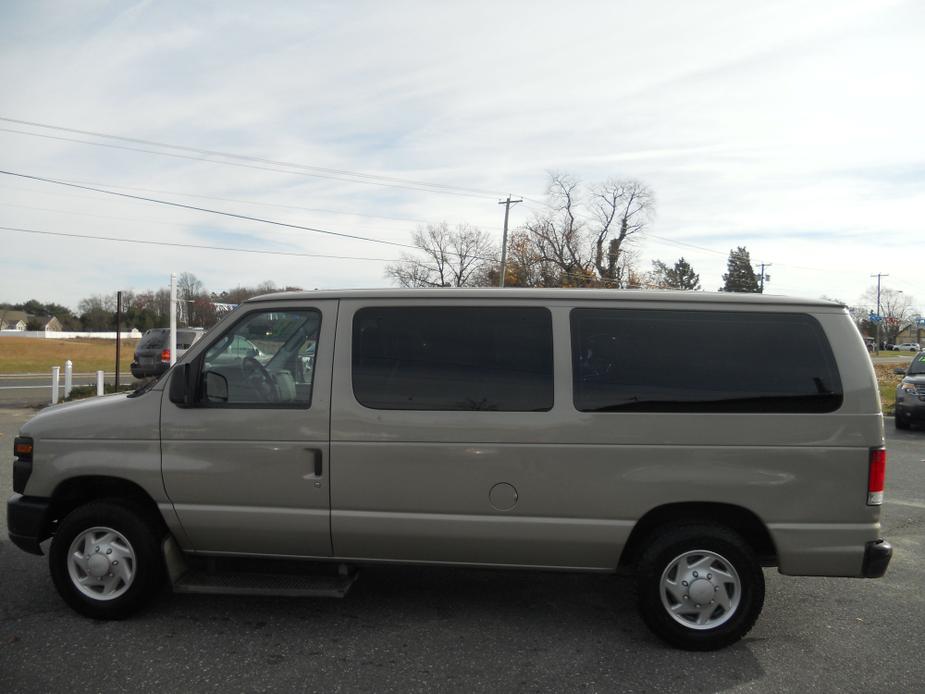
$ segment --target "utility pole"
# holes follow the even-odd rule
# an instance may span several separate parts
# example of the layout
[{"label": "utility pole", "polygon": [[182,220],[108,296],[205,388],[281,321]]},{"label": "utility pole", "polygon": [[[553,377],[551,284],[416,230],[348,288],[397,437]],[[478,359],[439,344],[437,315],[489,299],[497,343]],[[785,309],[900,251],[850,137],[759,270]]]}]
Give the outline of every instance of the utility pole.
[{"label": "utility pole", "polygon": [[881,327],[883,320],[881,313],[881,278],[885,276],[889,276],[888,274],[880,273],[869,275],[877,278],[877,315],[878,319],[876,322],[877,333],[876,338],[876,346],[877,352],[879,355],[880,347]]},{"label": "utility pole", "polygon": [[505,284],[507,242],[508,226],[510,205],[522,202],[521,198],[517,200],[512,200],[509,194],[505,201],[499,201],[498,204],[505,205],[505,211],[503,233],[502,249],[500,275],[500,282],[499,286],[503,288]]},{"label": "utility pole", "polygon": [[116,329],[116,353],[115,376],[115,392],[119,393],[120,377],[120,360],[121,338],[122,297],[122,291],[117,291]]},{"label": "utility pole", "polygon": [[169,361],[169,365],[172,366],[176,363],[176,343],[177,331],[176,327],[177,311],[177,278],[176,273],[171,273],[170,278],[170,320],[169,324],[170,330],[169,344],[170,350]]},{"label": "utility pole", "polygon": [[760,263],[759,288],[759,293],[763,293],[764,287],[764,283],[766,278],[770,281],[770,276],[766,277],[765,272],[765,267],[770,267],[774,264],[768,263]]}]

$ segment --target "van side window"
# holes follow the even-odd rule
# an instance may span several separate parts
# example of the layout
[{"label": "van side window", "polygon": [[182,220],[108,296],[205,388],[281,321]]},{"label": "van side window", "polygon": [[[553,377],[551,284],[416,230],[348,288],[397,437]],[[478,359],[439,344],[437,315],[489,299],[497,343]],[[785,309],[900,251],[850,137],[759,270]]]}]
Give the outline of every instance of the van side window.
[{"label": "van side window", "polygon": [[792,413],[831,412],[841,407],[843,392],[833,354],[819,322],[805,314],[703,311],[595,309],[574,309],[571,314],[574,407],[583,412],[779,412]]},{"label": "van side window", "polygon": [[354,316],[352,367],[353,391],[358,402],[372,409],[458,411],[548,411],[553,406],[553,347],[551,314],[546,308],[470,307],[384,307],[360,309]]},{"label": "van side window", "polygon": [[289,407],[310,407],[313,381],[315,351],[321,319],[320,312],[313,310],[274,310],[251,312],[238,322],[207,350],[204,357],[200,387],[201,404],[208,406]]}]

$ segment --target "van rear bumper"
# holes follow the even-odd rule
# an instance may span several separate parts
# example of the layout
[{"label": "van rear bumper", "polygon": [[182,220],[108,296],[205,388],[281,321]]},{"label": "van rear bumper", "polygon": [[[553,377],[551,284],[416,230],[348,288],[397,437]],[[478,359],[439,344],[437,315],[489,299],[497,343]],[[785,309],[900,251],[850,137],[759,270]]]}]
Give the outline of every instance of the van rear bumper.
[{"label": "van rear bumper", "polygon": [[867,543],[865,549],[862,571],[865,578],[881,578],[885,573],[891,560],[893,550],[892,545],[888,542],[882,539],[878,539]]},{"label": "van rear bumper", "polygon": [[40,543],[48,537],[48,516],[50,505],[50,499],[38,497],[27,497],[20,494],[12,494],[7,503],[7,518],[8,532],[11,542],[24,551],[39,555],[43,554]]},{"label": "van rear bumper", "polygon": [[890,545],[882,540],[880,522],[865,523],[807,523],[769,524],[768,529],[777,550],[779,570],[781,574],[798,576],[867,577],[872,578],[882,576],[890,560],[892,549]]}]

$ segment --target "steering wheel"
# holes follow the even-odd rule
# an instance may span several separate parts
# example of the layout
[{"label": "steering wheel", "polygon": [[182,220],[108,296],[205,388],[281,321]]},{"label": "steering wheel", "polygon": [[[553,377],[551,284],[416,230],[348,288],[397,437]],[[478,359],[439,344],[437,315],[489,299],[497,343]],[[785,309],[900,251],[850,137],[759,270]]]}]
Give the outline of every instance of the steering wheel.
[{"label": "steering wheel", "polygon": [[275,382],[272,376],[266,368],[255,358],[251,356],[245,356],[241,363],[242,372],[248,384],[253,387],[259,396],[266,402],[274,402],[278,400],[278,394]]}]

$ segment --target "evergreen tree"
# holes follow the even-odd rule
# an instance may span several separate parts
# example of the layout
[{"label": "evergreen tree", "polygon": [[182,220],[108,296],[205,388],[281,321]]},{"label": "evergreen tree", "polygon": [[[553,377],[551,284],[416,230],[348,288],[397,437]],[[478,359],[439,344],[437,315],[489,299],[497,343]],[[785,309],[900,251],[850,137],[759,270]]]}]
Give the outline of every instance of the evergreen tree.
[{"label": "evergreen tree", "polygon": [[698,274],[694,272],[690,264],[682,257],[674,264],[674,268],[667,271],[666,275],[669,285],[673,288],[684,290],[701,290]]},{"label": "evergreen tree", "polygon": [[701,290],[699,276],[682,256],[671,268],[660,260],[652,261],[653,269],[649,274],[647,278],[650,286],[665,289],[694,290]]},{"label": "evergreen tree", "polygon": [[760,293],[758,279],[752,267],[749,253],[745,247],[740,247],[731,251],[727,263],[727,273],[723,275],[724,286],[719,291],[732,292]]}]

